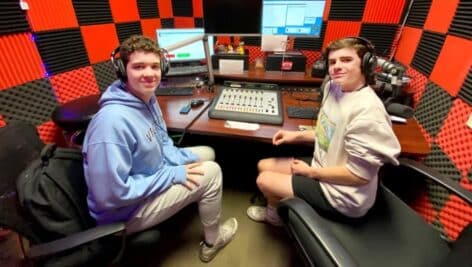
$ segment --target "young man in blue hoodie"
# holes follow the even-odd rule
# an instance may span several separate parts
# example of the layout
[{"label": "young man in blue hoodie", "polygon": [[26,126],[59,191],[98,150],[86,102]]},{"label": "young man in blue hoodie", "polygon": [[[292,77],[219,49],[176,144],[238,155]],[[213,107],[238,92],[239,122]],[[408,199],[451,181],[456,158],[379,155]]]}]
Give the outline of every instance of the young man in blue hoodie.
[{"label": "young man in blue hoodie", "polygon": [[205,262],[212,260],[220,250],[234,238],[238,225],[234,217],[220,225],[222,186],[222,173],[218,164],[214,162],[214,152],[212,148],[203,146],[184,148],[177,148],[168,135],[166,125],[154,93],[161,80],[161,51],[153,40],[143,36],[131,36],[122,43],[119,50],[120,58],[112,61],[120,79],[109,86],[99,100],[100,110],[93,118],[88,127],[83,145],[85,179],[89,189],[87,198],[90,215],[100,224],[125,220],[128,233],[138,232],[151,227],[167,219],[192,202],[198,202],[200,218],[203,226],[204,238],[200,245],[200,259]]}]

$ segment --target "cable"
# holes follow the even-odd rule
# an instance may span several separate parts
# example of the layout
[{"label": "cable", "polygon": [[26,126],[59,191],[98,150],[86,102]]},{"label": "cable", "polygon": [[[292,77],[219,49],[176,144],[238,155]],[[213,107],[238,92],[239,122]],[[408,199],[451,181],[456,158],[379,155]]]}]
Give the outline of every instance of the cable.
[{"label": "cable", "polygon": [[184,128],[179,139],[175,144],[176,146],[180,146],[187,131],[200,116],[210,107],[212,103],[214,98],[211,98],[208,104],[192,119]]}]

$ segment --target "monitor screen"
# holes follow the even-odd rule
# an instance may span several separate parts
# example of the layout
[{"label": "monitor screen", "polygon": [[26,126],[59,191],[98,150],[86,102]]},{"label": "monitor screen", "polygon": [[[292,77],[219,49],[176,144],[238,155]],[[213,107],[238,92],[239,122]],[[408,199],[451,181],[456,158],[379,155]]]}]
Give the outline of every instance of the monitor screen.
[{"label": "monitor screen", "polygon": [[326,0],[263,0],[261,32],[264,35],[268,34],[310,37],[319,37],[321,30],[323,15]]},{"label": "monitor screen", "polygon": [[262,11],[262,0],[203,0],[203,17],[205,33],[215,35],[238,35],[243,36],[260,35],[260,30]]},{"label": "monitor screen", "polygon": [[[200,36],[204,34],[204,28],[189,28],[185,29],[179,28],[175,28],[173,29],[156,29],[157,39],[158,43],[160,47],[165,48],[182,41],[190,39],[190,38]],[[182,47],[168,52],[169,59],[171,63],[176,62],[181,62],[200,61],[205,59],[205,53],[203,43],[203,41],[197,41]],[[210,57],[213,53],[213,37],[209,35],[208,40],[208,44],[210,53]]]}]

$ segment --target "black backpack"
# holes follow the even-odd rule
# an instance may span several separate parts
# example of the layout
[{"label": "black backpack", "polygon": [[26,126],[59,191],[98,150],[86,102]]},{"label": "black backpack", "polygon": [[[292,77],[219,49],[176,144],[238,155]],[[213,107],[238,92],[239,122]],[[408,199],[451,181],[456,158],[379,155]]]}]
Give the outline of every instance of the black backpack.
[{"label": "black backpack", "polygon": [[[74,148],[64,148],[53,145],[46,145],[41,152],[40,158],[33,161],[20,175],[17,180],[17,189],[20,206],[33,223],[33,228],[39,239],[39,243],[51,241],[94,227],[96,222],[89,215],[86,201],[87,187],[84,178],[81,150]],[[88,265],[92,262],[106,260],[101,257],[108,249],[115,246],[110,246],[111,240],[96,240],[82,246],[47,260],[46,266],[67,266]]]},{"label": "black backpack", "polygon": [[17,180],[17,189],[20,205],[36,223],[37,228],[35,232],[40,233],[39,237],[42,242],[48,242],[95,226],[93,219],[89,215],[86,201],[87,189],[84,178],[81,150],[71,148],[66,148],[58,147],[54,144],[45,146],[41,152],[40,158],[34,161],[22,172]]}]

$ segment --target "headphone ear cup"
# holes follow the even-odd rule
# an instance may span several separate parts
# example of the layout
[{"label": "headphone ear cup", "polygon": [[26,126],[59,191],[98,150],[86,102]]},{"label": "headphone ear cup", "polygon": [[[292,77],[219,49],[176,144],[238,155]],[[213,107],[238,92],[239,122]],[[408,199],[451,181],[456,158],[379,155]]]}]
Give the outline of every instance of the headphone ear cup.
[{"label": "headphone ear cup", "polygon": [[127,80],[126,68],[125,67],[122,60],[118,58],[119,59],[115,59],[115,66],[116,74],[120,80],[121,79],[124,82],[128,81]]},{"label": "headphone ear cup", "polygon": [[161,76],[165,76],[168,72],[170,68],[170,64],[167,50],[163,49],[160,49],[160,60]]},{"label": "headphone ear cup", "polygon": [[369,84],[372,84],[374,80],[374,75],[377,62],[376,56],[370,52],[366,52],[364,55],[362,63],[362,71],[365,76],[366,76],[368,85]]}]

